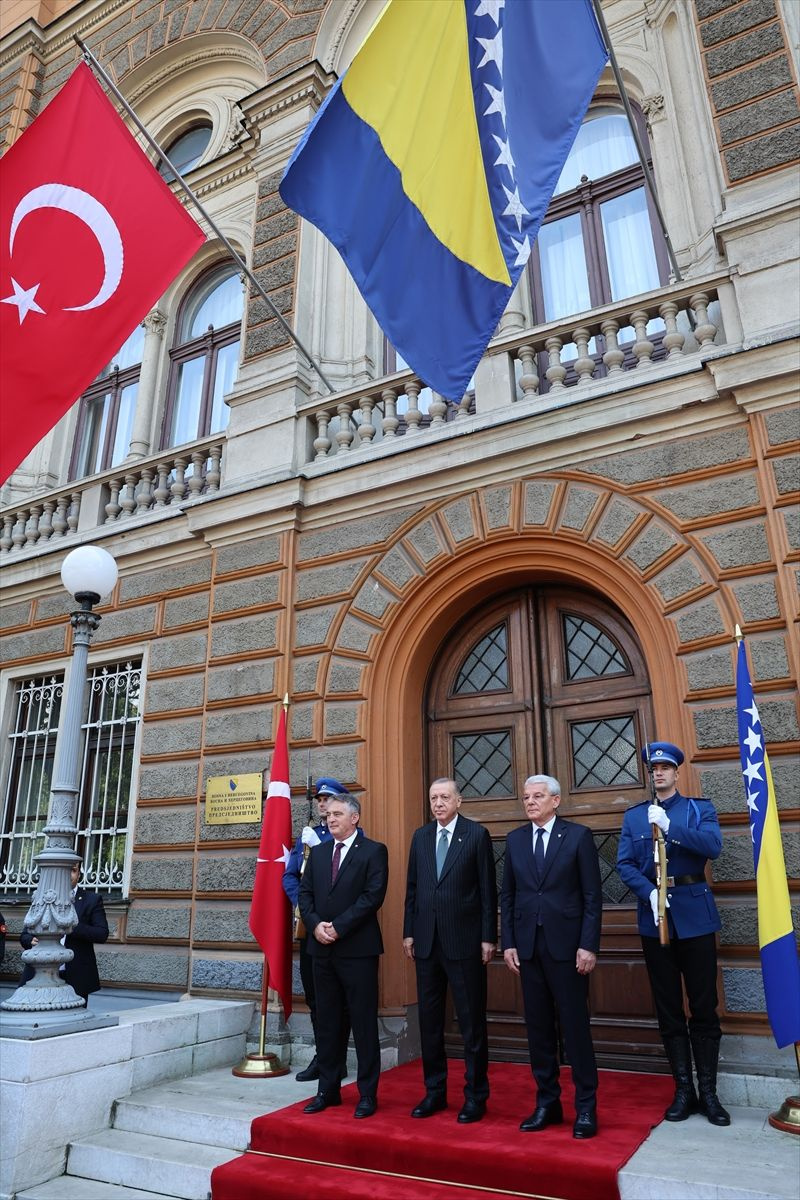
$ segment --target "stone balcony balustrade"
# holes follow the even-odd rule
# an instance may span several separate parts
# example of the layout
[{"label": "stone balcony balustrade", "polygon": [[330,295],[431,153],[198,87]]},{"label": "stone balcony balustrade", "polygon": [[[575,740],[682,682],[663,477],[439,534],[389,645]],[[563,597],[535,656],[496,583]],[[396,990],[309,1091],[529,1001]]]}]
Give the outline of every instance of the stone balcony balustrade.
[{"label": "stone balcony balustrade", "polygon": [[[473,385],[457,403],[433,393],[411,370],[400,371],[369,384],[301,404],[296,411],[298,463],[308,477],[345,466],[348,459],[360,463],[468,432],[486,438],[494,426],[516,421],[535,421],[538,413],[581,404],[621,390],[642,388],[643,384],[697,370],[706,358],[725,353],[742,338],[732,285],[726,275],[720,274],[666,287],[571,318],[495,337],[476,371]],[[17,557],[62,539],[73,540],[91,530],[128,523],[145,524],[169,508],[224,490],[224,466],[228,443],[223,433],[176,449],[129,462],[0,511],[0,555]]]}]

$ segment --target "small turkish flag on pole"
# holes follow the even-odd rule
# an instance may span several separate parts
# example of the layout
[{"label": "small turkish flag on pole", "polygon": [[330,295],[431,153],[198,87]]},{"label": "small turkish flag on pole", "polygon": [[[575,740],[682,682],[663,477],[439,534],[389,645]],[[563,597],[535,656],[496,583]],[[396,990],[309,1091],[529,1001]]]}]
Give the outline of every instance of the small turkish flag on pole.
[{"label": "small turkish flag on pole", "polygon": [[292,848],[292,824],[291,817],[286,712],[283,707],[280,717],[271,765],[267,799],[265,805],[249,923],[251,931],[263,950],[269,973],[269,983],[282,999],[285,1020],[290,1016],[292,1009],[292,934],[291,907],[282,885],[283,874]]},{"label": "small turkish flag on pole", "polygon": [[60,92],[3,157],[0,196],[0,359],[3,371],[3,417],[0,444],[0,479],[4,480],[65,413],[109,361],[205,239],[202,230],[181,205],[131,135],[87,66],[80,64]]}]

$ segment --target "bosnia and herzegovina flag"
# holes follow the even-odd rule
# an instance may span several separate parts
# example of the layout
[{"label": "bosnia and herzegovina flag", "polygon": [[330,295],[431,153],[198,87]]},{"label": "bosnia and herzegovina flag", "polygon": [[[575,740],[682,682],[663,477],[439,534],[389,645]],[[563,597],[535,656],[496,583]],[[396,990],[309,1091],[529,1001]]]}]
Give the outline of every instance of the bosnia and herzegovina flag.
[{"label": "bosnia and herzegovina flag", "polygon": [[448,398],[460,399],[506,305],[526,260],[608,56],[589,0],[391,0],[348,69],[334,87],[291,158],[279,189],[284,202],[318,227],[339,250],[363,296],[391,343],[427,385]]},{"label": "bosnia and herzegovina flag", "polygon": [[752,688],[744,640],[739,641],[736,679],[738,728],[741,761],[749,808],[757,890],[759,942],[767,1013],[777,1045],[781,1048],[800,1040],[800,961],[792,925],[790,902],[777,807],[771,771],[759,715]]}]

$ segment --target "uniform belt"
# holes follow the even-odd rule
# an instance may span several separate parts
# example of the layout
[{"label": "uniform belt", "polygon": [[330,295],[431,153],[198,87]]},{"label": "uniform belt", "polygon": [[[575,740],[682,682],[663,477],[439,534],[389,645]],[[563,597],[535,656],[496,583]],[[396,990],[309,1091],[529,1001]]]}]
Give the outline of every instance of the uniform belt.
[{"label": "uniform belt", "polygon": [[679,875],[677,876],[667,876],[666,882],[668,887],[687,885],[707,882],[704,875]]}]

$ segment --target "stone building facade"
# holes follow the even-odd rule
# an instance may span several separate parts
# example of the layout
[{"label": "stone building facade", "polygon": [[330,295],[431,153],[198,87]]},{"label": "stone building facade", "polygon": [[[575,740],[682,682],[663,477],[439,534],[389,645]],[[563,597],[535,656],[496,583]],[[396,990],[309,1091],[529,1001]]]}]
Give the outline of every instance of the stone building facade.
[{"label": "stone building facade", "polygon": [[[133,664],[140,689],[131,754],[129,814],[116,883],[106,889],[114,936],[98,955],[105,986],[250,997],[261,988],[261,960],[246,925],[260,826],[205,823],[206,779],[267,769],[282,696],[288,692],[295,827],[305,822],[305,768],[342,779],[364,802],[364,826],[391,849],[380,986],[386,1037],[402,1053],[413,1041],[414,982],[400,953],[405,861],[412,831],[426,816],[426,779],[456,771],[468,813],[489,824],[501,870],[504,833],[522,818],[516,799],[526,774],[543,769],[562,778],[565,810],[594,829],[605,877],[604,947],[591,998],[597,1044],[604,1062],[652,1064],[660,1053],[633,926],[633,907],[612,869],[622,811],[646,795],[634,752],[645,736],[674,739],[687,751],[682,790],[711,797],[720,813],[725,845],[712,876],[721,913],[720,999],[731,1061],[771,1058],[761,989],[751,842],[737,753],[733,628],[744,628],[774,773],[789,879],[800,878],[797,681],[798,450],[797,6],[788,0],[604,0],[604,12],[629,91],[647,135],[657,186],[683,277],[631,293],[593,296],[590,308],[547,313],[544,257],[520,284],[462,403],[447,405],[393,357],[333,250],[281,203],[276,186],[296,140],[382,7],[380,0],[19,0],[6,6],[0,54],[0,134],[9,145],[66,80],[79,58],[71,35],[80,34],[166,149],[197,127],[209,138],[187,177],[282,313],[289,316],[337,389],[329,395],[252,290],[244,289],[238,357],[221,429],[198,425],[192,440],[176,440],[185,299],[225,261],[212,237],[147,318],[134,409],[121,457],[81,459],[92,412],[81,400],[3,487],[3,666],[0,678],[0,734],[6,746],[2,909],[12,928],[20,926],[27,896],[7,872],[19,802],[11,751],[20,684],[64,673],[69,656],[69,601],[57,577],[66,550],[87,541],[114,553],[121,577],[93,642],[92,664]],[[523,1054],[519,998],[500,960],[490,971],[494,1053]],[[617,111],[609,72],[598,87],[597,111]],[[293,1033],[305,1033],[300,1002]],[[597,760],[620,759],[616,774]]]}]

